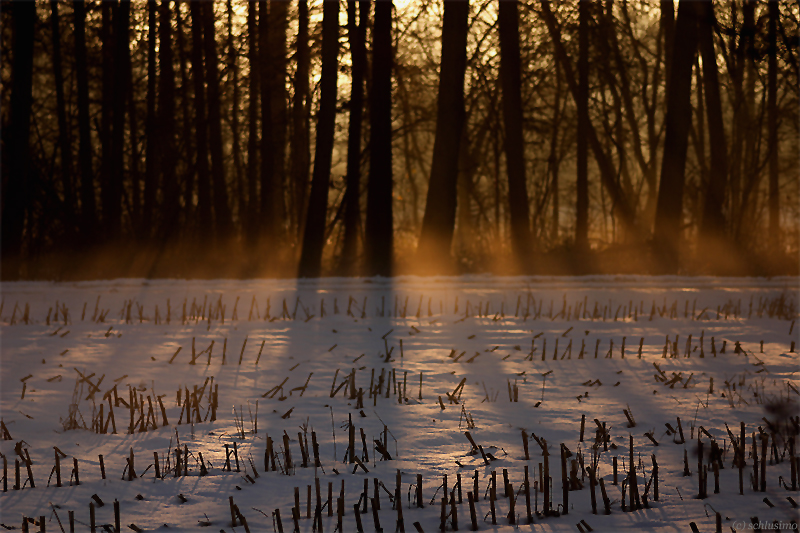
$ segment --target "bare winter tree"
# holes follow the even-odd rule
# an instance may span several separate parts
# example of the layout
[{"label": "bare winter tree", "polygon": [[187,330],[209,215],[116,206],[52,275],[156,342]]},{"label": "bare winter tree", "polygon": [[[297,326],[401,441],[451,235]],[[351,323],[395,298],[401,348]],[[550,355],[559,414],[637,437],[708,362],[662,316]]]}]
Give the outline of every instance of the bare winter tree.
[{"label": "bare winter tree", "polygon": [[[353,275],[356,271],[356,261],[358,253],[358,241],[361,224],[360,194],[362,125],[364,101],[364,80],[366,69],[366,33],[371,3],[364,1],[348,0],[347,6],[348,18],[348,36],[352,60],[352,74],[348,136],[348,143],[344,225],[344,238],[340,270],[343,275]],[[358,4],[358,20],[356,20],[356,4]]]},{"label": "bare winter tree", "polygon": [[677,40],[673,51],[670,82],[667,92],[667,106],[665,139],[654,233],[654,240],[657,257],[657,269],[663,273],[676,273],[679,266],[683,213],[683,194],[685,182],[685,169],[689,130],[691,126],[692,109],[691,102],[691,77],[697,45],[697,3],[686,0],[680,0],[676,25],[676,33],[682,37]]},{"label": "bare winter tree", "polygon": [[370,165],[365,232],[366,268],[368,274],[387,276],[391,275],[394,231],[393,225],[392,192],[392,122],[391,118],[392,90],[391,78],[393,58],[392,51],[392,17],[393,3],[388,0],[376,3],[373,33],[372,78],[370,105]]},{"label": "bare winter tree", "polygon": [[77,89],[80,183],[80,196],[81,200],[80,217],[80,228],[81,242],[85,246],[91,243],[93,239],[96,221],[96,213],[93,177],[94,176],[91,151],[91,136],[89,112],[89,97],[85,23],[86,19],[86,6],[84,0],[74,1],[75,50]]},{"label": "bare winter tree", "polygon": [[209,144],[211,159],[215,231],[217,236],[223,240],[233,237],[233,226],[225,175],[225,167],[222,137],[222,125],[220,91],[220,78],[216,48],[214,4],[204,2],[202,6],[203,34],[203,41],[205,49],[205,60],[207,95]]},{"label": "bare winter tree", "polygon": [[529,268],[532,242],[528,196],[526,186],[525,153],[522,123],[521,79],[521,69],[519,45],[519,27],[518,2],[512,1],[500,1],[499,16],[499,24],[501,55],[500,77],[503,94],[503,120],[505,128],[505,142],[506,164],[508,179],[508,200],[511,219],[511,242],[518,269],[524,271]]},{"label": "bare winter tree", "polygon": [[[31,169],[29,140],[31,125],[32,91],[32,80],[34,53],[34,29],[36,22],[36,5],[32,2],[14,3],[12,7],[14,57],[12,67],[12,80],[10,104],[11,115],[8,127],[4,129],[3,140],[6,147],[4,161],[7,166],[7,171],[3,173],[2,250],[4,257],[16,262],[22,250],[23,236],[30,191],[30,175]],[[16,263],[7,263],[6,268],[14,269]]]},{"label": "bare winter tree", "polygon": [[468,27],[469,3],[465,1],[453,0],[445,2],[442,36],[442,57],[440,69],[436,131],[428,192],[420,239],[417,252],[417,263],[423,271],[433,272],[449,270],[450,254],[456,218],[457,189],[459,158],[459,149],[465,117],[464,100],[464,79],[466,64],[466,51]]},{"label": "bare winter tree", "polygon": [[323,36],[321,97],[317,123],[316,149],[310,194],[303,240],[303,244],[298,273],[299,277],[320,277],[325,234],[328,193],[334,136],[336,104],[338,58],[338,0],[326,0],[323,5]]}]

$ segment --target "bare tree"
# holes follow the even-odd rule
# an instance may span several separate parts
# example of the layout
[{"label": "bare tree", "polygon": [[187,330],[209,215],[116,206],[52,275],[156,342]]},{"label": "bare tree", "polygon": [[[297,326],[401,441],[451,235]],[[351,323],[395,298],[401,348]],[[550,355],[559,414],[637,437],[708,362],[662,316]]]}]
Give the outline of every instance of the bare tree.
[{"label": "bare tree", "polygon": [[275,165],[275,156],[277,149],[273,136],[274,130],[272,123],[273,114],[272,109],[273,100],[271,92],[275,83],[269,78],[273,73],[271,66],[271,55],[270,51],[268,2],[264,0],[259,0],[259,47],[260,61],[259,70],[261,78],[260,82],[261,124],[260,165],[260,186],[259,235],[268,243],[273,244],[277,233],[277,226],[278,222],[275,198],[277,194],[274,177]]},{"label": "bare tree", "polygon": [[466,51],[468,27],[469,2],[460,0],[445,1],[442,37],[442,54],[439,83],[436,131],[425,212],[417,252],[417,263],[422,271],[431,272],[447,271],[450,261],[450,253],[454,231],[456,215],[459,151],[465,118],[464,97],[464,80],[466,65]]},{"label": "bare tree", "polygon": [[127,72],[127,60],[129,48],[129,34],[130,1],[122,0],[119,5],[114,11],[113,48],[113,60],[114,64],[112,92],[112,122],[110,175],[105,177],[103,190],[104,200],[104,223],[108,237],[115,239],[119,238],[121,231],[121,219],[123,180],[125,171],[124,156],[125,109],[128,98],[130,77]]},{"label": "bare tree", "polygon": [[176,231],[180,212],[179,195],[179,186],[176,173],[177,153],[175,146],[175,75],[173,63],[172,38],[172,11],[170,5],[170,0],[162,0],[160,8],[159,35],[159,66],[160,72],[159,81],[158,112],[161,179],[163,195],[159,228],[159,235],[164,239],[171,238]]},{"label": "bare tree", "polygon": [[310,62],[308,40],[308,5],[306,0],[298,0],[298,28],[296,48],[296,68],[293,82],[294,90],[292,105],[292,133],[290,141],[290,179],[293,191],[293,204],[292,215],[296,228],[298,237],[302,237],[304,227],[306,194],[308,189],[310,155],[309,150],[310,144],[308,123],[309,75]]},{"label": "bare tree", "polygon": [[709,133],[711,160],[708,185],[705,196],[701,229],[706,245],[720,245],[725,233],[725,220],[723,213],[726,183],[728,178],[727,149],[715,50],[713,40],[714,13],[712,3],[699,2],[698,35],[698,47],[702,58],[705,99]]},{"label": "bare tree", "polygon": [[222,137],[220,86],[215,34],[214,3],[203,3],[203,41],[205,49],[205,58],[209,133],[209,139],[212,168],[212,177],[215,229],[217,237],[224,240],[233,237],[233,226],[226,182]]},{"label": "bare tree", "polygon": [[247,238],[247,242],[251,245],[255,242],[257,234],[257,218],[259,203],[256,189],[259,172],[258,148],[259,144],[258,125],[260,82],[260,62],[258,46],[258,30],[257,15],[258,5],[256,0],[248,0],[247,26],[248,30],[248,57],[250,69],[248,92],[249,96],[248,111],[248,141],[247,150],[248,154],[247,173],[247,210],[246,217],[243,217],[244,231]]},{"label": "bare tree", "polygon": [[113,193],[112,178],[114,173],[113,154],[112,122],[114,103],[114,39],[113,23],[116,11],[119,7],[117,0],[101,3],[101,28],[100,35],[101,41],[102,67],[100,139],[101,150],[100,173],[101,210],[102,234],[105,239],[115,236],[114,220],[115,216]]},{"label": "bare tree", "polygon": [[304,231],[303,244],[298,273],[299,277],[320,277],[325,234],[326,216],[335,124],[338,59],[338,0],[326,0],[323,5],[323,28],[321,96],[317,125],[316,150],[307,218]]},{"label": "bare tree", "polygon": [[243,221],[245,217],[246,205],[242,158],[239,129],[240,93],[238,52],[236,48],[233,32],[233,15],[234,11],[232,0],[227,0],[227,47],[228,65],[230,70],[228,79],[232,94],[230,118],[231,130],[231,140],[237,201],[239,206],[239,219]]},{"label": "bare tree", "polygon": [[75,221],[73,216],[75,205],[73,190],[72,153],[67,121],[62,60],[61,55],[61,42],[59,22],[59,5],[57,1],[51,0],[50,4],[51,8],[52,48],[52,59],[55,82],[58,126],[58,140],[61,168],[61,180],[64,194],[65,232],[69,241],[74,237],[75,229]]},{"label": "bare tree", "polygon": [[582,252],[588,250],[588,210],[589,206],[588,183],[588,130],[590,126],[589,115],[589,67],[588,63],[589,45],[589,25],[591,4],[589,0],[579,0],[579,45],[578,68],[578,96],[576,100],[578,119],[577,142],[576,222],[575,237],[575,247],[577,251]]},{"label": "bare tree", "polygon": [[89,113],[89,96],[85,25],[86,15],[86,6],[84,0],[77,0],[73,3],[74,9],[74,24],[75,56],[77,87],[77,96],[79,144],[80,188],[81,207],[80,212],[80,226],[81,242],[86,245],[93,240],[94,230],[96,223],[96,206],[94,192],[92,156],[91,151],[91,137]]},{"label": "bare tree", "polygon": [[680,0],[676,25],[676,34],[682,37],[675,42],[673,51],[670,82],[667,93],[667,107],[665,140],[654,232],[654,240],[656,256],[656,270],[663,273],[677,273],[681,243],[683,208],[683,193],[685,182],[685,169],[689,130],[691,126],[692,109],[691,104],[691,80],[695,54],[697,47],[697,16],[695,3],[690,0]]},{"label": "bare tree", "polygon": [[[148,65],[146,107],[146,119],[145,130],[146,136],[145,175],[143,199],[143,206],[141,222],[142,226],[139,232],[140,236],[146,238],[153,234],[153,215],[155,211],[156,191],[158,184],[158,149],[156,109],[156,40],[157,30],[156,19],[157,5],[155,0],[148,0]],[[190,4],[194,10],[194,3]]]},{"label": "bare tree", "polygon": [[[601,142],[594,125],[590,123],[587,129],[588,141],[598,167],[603,186],[609,193],[612,204],[626,235],[637,235],[639,231],[635,224],[635,214],[628,200],[617,179],[617,174]],[[557,60],[561,63],[563,74],[571,93],[577,102],[578,98],[578,83],[575,77],[572,64],[561,40],[561,33],[551,9],[549,0],[541,0],[541,13],[553,43]]]},{"label": "bare tree", "polygon": [[530,250],[533,243],[530,228],[530,216],[525,174],[524,143],[522,124],[521,71],[519,40],[518,1],[499,1],[499,23],[501,63],[500,74],[503,97],[503,120],[505,128],[505,147],[508,182],[508,200],[511,219],[511,244],[517,263],[517,268],[523,271],[529,268]]},{"label": "bare tree", "polygon": [[268,41],[266,70],[267,74],[266,83],[270,83],[269,92],[271,98],[269,123],[271,128],[271,139],[274,146],[272,158],[273,167],[271,173],[273,193],[269,201],[269,213],[264,213],[265,220],[271,220],[272,226],[268,232],[276,243],[283,242],[286,216],[285,199],[286,177],[287,101],[286,79],[287,75],[287,46],[286,42],[288,1],[270,1]]},{"label": "bare tree", "polygon": [[197,216],[199,235],[202,236],[211,234],[214,222],[212,215],[211,181],[208,154],[208,125],[206,116],[205,79],[205,72],[203,58],[204,45],[202,3],[197,0],[190,2],[190,11],[192,26],[192,47],[191,56],[194,91],[195,131],[197,151],[197,162],[198,196]]},{"label": "bare tree", "polygon": [[[356,260],[358,253],[358,240],[361,223],[360,196],[362,122],[364,102],[364,79],[366,68],[366,32],[371,2],[363,1],[347,0],[348,22],[348,36],[352,59],[352,74],[348,136],[347,171],[346,181],[344,225],[344,238],[340,270],[343,275],[351,275],[355,273]],[[359,9],[358,22],[356,18],[356,3]]]},{"label": "bare tree", "polygon": [[13,3],[11,15],[13,23],[13,56],[9,123],[3,132],[8,172],[3,172],[2,239],[2,251],[4,258],[4,269],[15,275],[13,263],[7,262],[17,260],[22,250],[23,234],[30,192],[30,150],[29,141],[31,125],[32,93],[32,81],[36,16],[36,5],[32,2]]},{"label": "bare tree", "polygon": [[392,161],[391,78],[393,61],[391,32],[393,4],[391,0],[376,3],[373,36],[372,72],[370,102],[370,164],[365,232],[365,245],[368,275],[390,276],[392,271],[393,233],[392,184]]},{"label": "bare tree", "polygon": [[181,85],[180,98],[182,121],[182,141],[185,166],[181,182],[183,197],[183,223],[186,236],[191,238],[194,228],[195,220],[193,207],[195,191],[195,178],[197,169],[196,156],[194,150],[194,135],[192,130],[191,95],[191,84],[187,70],[186,36],[184,27],[185,21],[181,11],[178,7],[175,11],[176,19],[177,48],[179,57],[179,64]]},{"label": "bare tree", "polygon": [[769,161],[769,246],[772,253],[783,254],[780,250],[781,242],[779,191],[778,146],[779,148],[778,127],[777,90],[777,27],[780,14],[780,4],[776,1],[768,2],[768,69],[767,96],[769,147],[768,157]]}]

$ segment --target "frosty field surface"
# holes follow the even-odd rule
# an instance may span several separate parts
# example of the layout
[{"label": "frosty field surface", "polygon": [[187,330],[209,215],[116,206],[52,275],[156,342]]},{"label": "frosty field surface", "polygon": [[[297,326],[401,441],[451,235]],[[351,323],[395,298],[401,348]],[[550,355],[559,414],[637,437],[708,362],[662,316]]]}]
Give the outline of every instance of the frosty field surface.
[{"label": "frosty field surface", "polygon": [[[457,503],[446,505],[446,529],[453,530],[453,508],[461,531],[472,529],[467,492],[474,493],[478,530],[489,531],[617,531],[690,531],[691,521],[703,532],[714,532],[717,512],[724,531],[747,529],[752,520],[786,525],[798,518],[798,490],[792,491],[792,457],[800,455],[798,407],[798,278],[771,279],[604,276],[568,278],[467,276],[439,278],[201,281],[127,279],[73,283],[19,282],[0,285],[0,416],[8,433],[0,445],[7,466],[4,492],[0,493],[0,525],[21,530],[24,516],[34,518],[28,530],[38,532],[42,515],[48,531],[69,531],[69,511],[74,512],[74,531],[89,531],[91,501],[95,503],[96,530],[115,527],[114,504],[117,499],[123,531],[246,531],[239,516],[233,526],[230,496],[251,531],[277,531],[275,511],[279,509],[284,532],[293,532],[292,508],[299,488],[299,530],[314,530],[319,479],[322,532],[337,528],[337,501],[344,486],[343,532],[357,532],[354,510],[368,481],[370,499],[380,480],[378,518],[385,532],[397,529],[398,513],[388,495],[396,496],[399,471],[404,531],[440,532],[444,475]],[[767,437],[765,491],[754,490],[754,434]],[[600,487],[596,487],[597,514],[592,513],[589,472],[594,456],[609,499],[610,515],[605,513]],[[564,514],[560,445],[567,449],[567,477],[579,458]],[[553,514],[544,513],[542,444],[547,447]],[[640,504],[630,511],[628,480],[631,436]],[[740,440],[743,422],[746,436],[742,496],[732,436]],[[376,531],[371,501],[360,518],[364,532]],[[496,474],[496,524],[492,524],[489,493],[493,470]],[[698,460],[708,468],[707,496],[702,499]],[[354,430],[354,453],[364,466],[349,462],[350,419]],[[264,471],[268,437],[277,469]],[[530,523],[526,510],[525,465],[529,471]],[[417,474],[422,475],[422,508],[417,508]],[[189,458],[176,472],[176,447]],[[318,446],[319,466],[314,465],[312,430]],[[714,462],[719,468],[719,493],[715,493]],[[74,483],[73,460],[78,462],[80,485]],[[62,486],[57,488],[56,456],[60,464]],[[15,463],[19,465],[21,490],[16,488]],[[128,480],[131,452],[136,478]],[[613,460],[618,461],[618,482],[614,485]],[[488,456],[474,449],[465,431]],[[328,484],[334,493],[329,517]],[[515,524],[508,524],[513,497]],[[513,494],[506,496],[504,470]],[[763,442],[758,436],[759,470]]]}]

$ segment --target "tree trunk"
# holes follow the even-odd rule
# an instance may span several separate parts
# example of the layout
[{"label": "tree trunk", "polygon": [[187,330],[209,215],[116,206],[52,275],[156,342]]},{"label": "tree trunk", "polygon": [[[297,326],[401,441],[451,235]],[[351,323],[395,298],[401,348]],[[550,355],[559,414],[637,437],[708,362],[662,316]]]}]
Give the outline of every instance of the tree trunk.
[{"label": "tree trunk", "polygon": [[298,26],[296,60],[296,68],[294,82],[294,91],[292,107],[292,136],[290,142],[290,177],[294,191],[293,200],[293,215],[296,228],[296,236],[301,237],[303,232],[305,216],[304,212],[308,182],[310,156],[309,152],[310,142],[307,124],[309,84],[308,12],[308,6],[306,0],[298,0]]},{"label": "tree trunk", "polygon": [[239,76],[238,53],[234,42],[233,31],[233,5],[231,0],[227,0],[228,32],[228,65],[231,70],[228,84],[232,85],[231,91],[233,94],[231,106],[231,139],[237,198],[240,227],[244,219],[245,207],[243,176],[243,168],[239,130],[239,105],[240,97]]},{"label": "tree trunk", "polygon": [[216,236],[223,242],[233,236],[232,218],[228,200],[228,194],[225,176],[222,136],[220,88],[215,35],[215,16],[213,3],[203,3],[203,42],[205,47],[206,79],[208,94],[208,109],[209,139],[212,169],[212,176],[215,229]]},{"label": "tree trunk", "polygon": [[590,126],[589,117],[589,67],[588,63],[590,4],[589,0],[580,0],[579,5],[579,46],[578,69],[578,97],[576,102],[578,118],[577,145],[576,217],[575,249],[578,253],[588,251],[588,210],[589,206],[588,185],[588,130]]},{"label": "tree trunk", "polygon": [[244,230],[249,244],[254,245],[257,232],[258,198],[257,194],[258,166],[258,118],[260,83],[260,63],[258,47],[257,5],[256,0],[249,0],[247,20],[248,30],[248,57],[250,68],[248,92],[249,92],[248,115],[248,139],[247,194],[247,214],[244,218]]},{"label": "tree trunk", "polygon": [[198,202],[197,209],[198,236],[202,238],[212,234],[214,226],[212,212],[211,183],[208,154],[208,125],[206,115],[205,82],[205,73],[203,59],[204,40],[203,31],[203,7],[202,0],[190,1],[190,11],[192,30],[192,48],[191,57],[194,92],[195,128],[197,155]]},{"label": "tree trunk", "polygon": [[689,131],[691,127],[692,108],[691,103],[691,88],[692,70],[697,44],[697,31],[696,8],[691,0],[680,0],[676,28],[676,34],[682,37],[675,42],[672,59],[671,78],[667,94],[667,107],[664,149],[654,231],[654,246],[657,273],[673,274],[678,272],[682,229],[683,195],[685,180],[685,168]]},{"label": "tree trunk", "polygon": [[[729,218],[735,227],[734,234],[738,236],[739,220],[744,202],[742,193],[743,179],[743,173],[746,167],[745,144],[747,137],[752,134],[750,130],[751,122],[751,116],[744,88],[745,74],[753,71],[746,67],[753,62],[750,53],[755,32],[754,19],[755,2],[745,0],[743,7],[743,19],[740,31],[738,32],[739,40],[737,45],[734,37],[731,42],[732,54],[731,80],[734,90],[733,119],[733,135],[730,166],[730,203]],[[736,15],[736,2],[731,2],[733,25],[735,29]]]},{"label": "tree trunk", "polygon": [[128,35],[131,1],[122,0],[119,6],[114,9],[114,28],[113,32],[114,60],[112,108],[111,173],[106,178],[103,191],[106,197],[104,201],[104,223],[108,237],[115,240],[120,237],[121,227],[123,180],[125,170],[124,157],[125,108],[130,88],[128,84],[129,78],[126,71],[129,41]]},{"label": "tree trunk", "polygon": [[190,107],[190,82],[187,70],[185,23],[180,9],[175,9],[176,19],[177,46],[179,58],[181,87],[180,96],[181,100],[182,130],[185,162],[184,175],[182,180],[183,206],[183,228],[187,234],[194,231],[193,216],[194,192],[194,184],[197,164],[193,145],[192,118]]},{"label": "tree trunk", "polygon": [[721,244],[725,231],[725,220],[723,214],[723,206],[728,175],[727,160],[727,148],[716,59],[713,40],[714,13],[712,3],[700,2],[698,6],[700,11],[698,22],[698,46],[702,58],[705,98],[708,124],[711,158],[708,187],[705,195],[701,233],[707,245]]},{"label": "tree trunk", "polygon": [[52,39],[53,43],[52,54],[56,93],[58,127],[59,131],[58,142],[60,154],[61,177],[64,199],[64,214],[65,232],[69,242],[74,237],[75,229],[74,213],[76,208],[73,191],[72,152],[69,134],[69,126],[67,122],[62,61],[61,56],[61,44],[58,1],[51,0],[51,17]]},{"label": "tree trunk", "polygon": [[674,0],[660,0],[660,23],[663,34],[664,43],[665,69],[665,86],[668,90],[671,77],[673,49],[674,49],[675,25]]},{"label": "tree trunk", "polygon": [[298,273],[299,277],[320,277],[325,235],[326,217],[336,113],[338,58],[338,0],[326,0],[323,4],[323,27],[321,89],[320,106],[317,125],[316,149],[307,217],[304,233],[303,244]]},{"label": "tree trunk", "polygon": [[8,126],[3,132],[8,172],[3,172],[2,217],[2,248],[4,277],[16,277],[19,273],[14,262],[19,259],[22,247],[26,213],[30,195],[29,174],[31,170],[29,140],[30,134],[32,102],[32,81],[36,11],[36,5],[32,2],[19,2],[11,5],[11,11],[13,34],[13,53],[11,76],[10,114]]},{"label": "tree trunk", "polygon": [[426,273],[441,273],[451,270],[451,251],[456,215],[459,153],[465,116],[464,97],[464,84],[468,27],[469,2],[460,0],[445,1],[442,37],[442,51],[437,108],[436,134],[434,144],[426,206],[417,253],[417,269]]},{"label": "tree trunk", "polygon": [[511,244],[518,270],[524,273],[529,267],[530,263],[532,239],[531,234],[524,152],[524,140],[522,122],[523,108],[521,98],[521,71],[519,38],[518,1],[500,1],[499,14],[500,51],[501,56],[500,74],[503,98],[503,120],[505,128],[505,148],[508,179],[508,196],[511,231]]},{"label": "tree trunk", "polygon": [[266,217],[272,220],[271,234],[277,244],[284,238],[284,223],[286,216],[285,201],[286,163],[287,95],[286,85],[287,69],[287,46],[286,42],[288,1],[271,1],[270,5],[267,56],[267,72],[271,102],[269,123],[272,129],[271,136],[273,146],[271,179],[273,193],[269,200],[271,215]]},{"label": "tree trunk", "polygon": [[74,28],[76,76],[77,80],[77,98],[79,141],[80,193],[81,202],[80,217],[80,231],[82,244],[87,244],[92,241],[96,226],[96,211],[95,192],[93,180],[92,149],[89,110],[88,74],[85,27],[86,13],[86,5],[84,0],[75,0],[74,5]]},{"label": "tree trunk", "polygon": [[467,152],[468,143],[467,128],[462,128],[461,148],[459,150],[459,169],[457,191],[457,211],[456,215],[457,227],[454,246],[459,251],[463,258],[469,261],[475,258],[475,254],[478,250],[475,232],[475,225],[472,213],[471,197],[474,193],[474,174],[477,167],[476,161]]},{"label": "tree trunk", "polygon": [[[476,232],[476,219],[473,215],[472,207],[473,197],[476,197],[475,190],[475,175],[479,170],[486,153],[486,139],[490,132],[490,118],[486,115],[470,144],[469,127],[470,117],[466,115],[464,121],[465,125],[462,129],[459,152],[459,167],[457,199],[456,230],[454,241],[454,248],[461,258],[471,261],[477,258],[482,251],[479,246],[482,240]],[[483,208],[480,201],[477,201],[479,213],[483,214]]]},{"label": "tree trunk", "polygon": [[[745,77],[744,92],[744,100],[747,111],[747,117],[741,175],[742,179],[742,187],[738,215],[735,221],[737,226],[736,234],[741,243],[750,244],[757,233],[758,224],[748,223],[757,219],[756,210],[757,200],[761,178],[761,170],[758,158],[757,146],[760,142],[763,128],[763,113],[757,109],[756,98],[756,82],[761,80],[756,63],[759,54],[756,37],[759,30],[756,18],[756,0],[746,0],[743,12],[744,16],[743,31],[749,36],[745,53],[745,61],[743,65]],[[756,197],[751,199],[753,192]]]},{"label": "tree trunk", "polygon": [[145,133],[146,134],[145,175],[142,216],[141,221],[142,226],[138,235],[146,240],[153,234],[153,215],[155,211],[156,191],[158,184],[158,134],[156,114],[156,30],[157,5],[155,0],[148,0],[148,72]]},{"label": "tree trunk", "polygon": [[[360,199],[361,151],[363,109],[364,103],[364,78],[366,66],[366,51],[365,44],[370,5],[368,1],[347,0],[348,20],[348,35],[352,60],[352,78],[348,135],[347,172],[346,181],[344,227],[344,239],[340,270],[342,275],[355,275],[358,244],[359,228],[361,224]],[[358,4],[359,12],[358,23],[356,19],[356,4]]]},{"label": "tree trunk", "polygon": [[[696,121],[690,128],[689,133],[689,140],[694,144],[695,150],[695,155],[698,168],[698,182],[702,184],[708,182],[708,165],[706,159],[705,139],[706,139],[704,94],[703,87],[703,81],[704,77],[701,70],[700,62],[698,57],[693,68],[695,73],[696,103],[694,114]],[[687,211],[693,212],[691,208]]]},{"label": "tree trunk", "polygon": [[261,238],[268,244],[274,244],[276,235],[276,227],[278,223],[277,215],[274,204],[276,193],[274,177],[276,147],[273,137],[274,128],[272,124],[272,107],[273,99],[270,91],[274,88],[274,83],[270,78],[274,73],[271,67],[272,54],[270,50],[268,4],[266,0],[259,0],[259,46],[261,63],[260,67],[261,77],[260,85],[261,91],[261,141],[260,196],[259,233]]},{"label": "tree trunk", "polygon": [[779,143],[778,133],[777,84],[777,26],[779,18],[780,3],[773,1],[768,3],[769,16],[768,27],[768,68],[767,97],[769,148],[768,156],[769,172],[769,195],[768,199],[769,217],[769,248],[771,254],[782,255],[779,213],[778,151]]},{"label": "tree trunk", "polygon": [[101,171],[100,182],[101,188],[102,234],[105,241],[115,235],[113,218],[115,214],[113,206],[112,177],[114,172],[112,124],[115,100],[114,95],[114,40],[113,23],[116,11],[119,7],[116,0],[101,3],[101,47],[102,63],[101,126],[100,133],[101,155]]},{"label": "tree trunk", "polygon": [[[561,106],[562,78],[560,64],[557,60],[555,63],[555,76],[556,80],[555,91],[555,99],[553,107],[553,115],[548,160],[548,172],[551,178],[552,212],[552,225],[550,239],[552,245],[558,243],[560,222],[559,174],[560,160],[558,152],[559,131],[561,118]],[[582,9],[584,2],[580,3]]]},{"label": "tree trunk", "polygon": [[141,223],[141,180],[139,164],[140,164],[140,149],[139,145],[140,139],[137,116],[136,95],[133,89],[133,78],[132,63],[130,49],[128,46],[125,63],[126,82],[128,89],[127,95],[128,113],[129,119],[131,152],[130,159],[131,225],[134,237],[138,237],[138,233]]},{"label": "tree trunk", "polygon": [[370,163],[365,231],[365,245],[368,275],[391,276],[393,243],[392,190],[392,162],[391,77],[393,65],[392,42],[392,19],[393,1],[387,0],[376,3],[373,34],[372,79],[370,99]]},{"label": "tree trunk", "polygon": [[136,108],[136,95],[133,89],[133,75],[130,48],[128,48],[128,57],[125,62],[125,75],[128,78],[126,82],[129,88],[128,93],[128,122],[130,129],[131,151],[130,166],[131,164],[130,172],[131,178],[130,182],[131,200],[131,225],[133,236],[137,238],[142,219],[142,178],[139,168],[141,161],[141,154],[139,150],[139,142],[142,138],[139,134],[139,125],[138,116]]},{"label": "tree trunk", "polygon": [[175,88],[172,46],[172,36],[170,0],[161,0],[159,28],[159,64],[160,68],[158,110],[160,157],[162,180],[163,201],[158,233],[165,241],[176,234],[179,221],[180,206],[179,201],[180,194],[176,171],[177,157],[175,146]]}]

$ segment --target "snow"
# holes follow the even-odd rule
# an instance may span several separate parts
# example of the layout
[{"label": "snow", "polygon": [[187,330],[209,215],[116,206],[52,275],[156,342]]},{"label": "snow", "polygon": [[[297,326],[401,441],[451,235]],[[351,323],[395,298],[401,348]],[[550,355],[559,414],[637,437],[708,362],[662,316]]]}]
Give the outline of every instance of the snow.
[{"label": "snow", "polygon": [[[20,529],[23,516],[45,516],[47,531],[60,531],[55,512],[68,532],[68,511],[75,511],[76,531],[88,530],[90,500],[95,493],[106,505],[96,508],[97,524],[114,524],[113,500],[119,500],[122,528],[180,531],[232,530],[230,496],[253,531],[274,531],[272,512],[280,508],[284,531],[291,531],[295,487],[300,488],[300,531],[313,531],[307,515],[307,489],[320,479],[323,505],[332,482],[334,514],[323,511],[323,532],[336,529],[336,499],[345,481],[344,532],[357,531],[353,508],[364,489],[364,480],[378,478],[393,493],[399,468],[405,531],[418,521],[425,532],[439,531],[443,474],[451,491],[460,472],[464,501],[457,505],[459,529],[471,529],[467,494],[478,471],[477,513],[479,530],[574,531],[582,519],[596,531],[689,531],[691,521],[702,531],[713,531],[718,511],[725,530],[758,520],[787,522],[798,517],[778,476],[791,483],[785,436],[794,433],[792,422],[767,410],[767,404],[789,400],[789,414],[797,416],[798,358],[790,345],[798,340],[798,279],[702,278],[629,276],[551,277],[464,276],[433,278],[331,278],[316,280],[197,281],[128,279],[74,283],[27,282],[3,283],[0,316],[0,415],[13,440],[0,441],[8,466],[8,492],[0,493],[0,523]],[[553,505],[563,502],[559,444],[590,461],[597,428],[594,419],[605,423],[611,438],[607,452],[600,444],[598,476],[603,478],[613,510],[605,516],[598,486],[598,515],[592,514],[588,474],[581,490],[570,491],[568,515],[526,518],[524,493],[516,501],[517,525],[508,525],[509,499],[503,495],[503,469],[517,492],[523,485],[524,465],[529,466],[532,506],[538,482],[543,451],[531,435],[528,462],[524,459],[521,430],[548,442]],[[121,404],[114,409],[117,434],[98,434],[85,429],[63,430],[80,373],[99,386],[94,405],[116,384],[120,399],[129,401],[129,385],[153,402],[157,429],[128,434],[129,410]],[[178,425],[177,391],[201,387],[211,375],[218,388],[217,421]],[[785,459],[775,465],[768,456],[766,493],[752,489],[752,435],[765,419],[781,427],[776,446]],[[629,435],[633,436],[640,494],[652,475],[651,453],[658,459],[659,501],[649,488],[649,508],[623,513],[619,499],[629,460]],[[710,466],[707,498],[699,500],[696,447],[701,425],[725,451],[718,495]],[[373,445],[368,448],[367,472],[345,463],[350,415],[356,430],[356,455],[362,458],[361,427],[368,443],[382,439],[386,424],[391,461],[381,461]],[[162,470],[177,437],[191,454],[188,475],[154,477],[153,456],[157,451]],[[288,434],[294,469],[290,475],[264,471],[266,438],[271,437],[282,464],[283,433]],[[738,476],[726,423],[738,439],[741,421],[746,424],[747,442],[744,495],[739,495]],[[30,455],[36,487],[14,490],[15,445],[20,442]],[[368,397],[373,371],[394,373],[407,402],[383,388],[381,398]],[[321,468],[302,468],[298,431],[318,439]],[[91,426],[93,408],[88,381],[82,382],[78,422]],[[492,526],[485,492],[494,469],[498,477],[497,525]],[[355,387],[364,391],[364,408],[358,408],[346,385],[331,399],[332,381],[338,387],[355,368]],[[381,488],[380,522],[385,530],[394,530],[397,514]],[[223,470],[226,445],[237,444],[241,472]],[[495,459],[487,466],[463,434],[466,430]],[[62,452],[62,488],[53,479],[54,445]],[[414,506],[416,474],[423,475],[424,509]],[[132,448],[138,479],[121,478]],[[80,486],[69,483],[73,457],[79,459]],[[666,339],[677,341],[677,357],[662,358]],[[665,423],[676,429],[679,416],[686,442],[667,434]],[[191,366],[193,340],[197,354],[214,342],[209,365],[207,351]],[[361,518],[365,531],[374,531],[371,507]],[[680,375],[673,388],[654,378],[661,370],[667,378]],[[613,485],[612,457],[619,457],[619,485]],[[192,316],[192,303],[206,307],[204,320]],[[162,397],[169,425],[162,427],[158,396]],[[466,379],[457,404],[447,398]],[[206,386],[200,408],[205,418],[210,388]],[[200,476],[199,453],[203,454],[209,475]],[[629,409],[637,425],[629,429],[623,409]],[[262,396],[288,378],[280,394]],[[518,402],[509,401],[509,388],[517,384]],[[584,442],[579,442],[581,415],[586,417]],[[104,456],[106,479],[100,479],[99,454]],[[237,430],[235,415],[243,418],[244,439]],[[683,476],[685,449],[692,476]],[[711,440],[703,434],[707,465]],[[652,431],[657,447],[643,433]],[[28,324],[21,319],[28,305]]]}]

